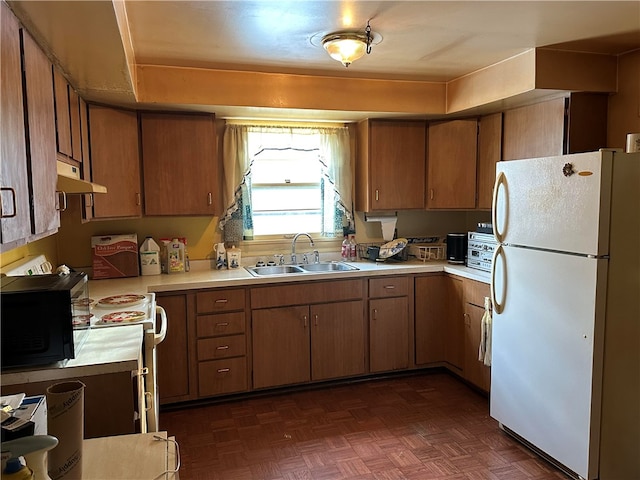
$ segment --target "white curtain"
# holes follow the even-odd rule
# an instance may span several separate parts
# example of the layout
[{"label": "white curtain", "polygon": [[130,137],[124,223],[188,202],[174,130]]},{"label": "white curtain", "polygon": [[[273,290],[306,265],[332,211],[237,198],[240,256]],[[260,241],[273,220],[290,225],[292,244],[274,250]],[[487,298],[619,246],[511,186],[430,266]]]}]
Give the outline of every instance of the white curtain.
[{"label": "white curtain", "polygon": [[[347,127],[303,127],[226,124],[223,140],[223,196],[225,203],[225,211],[219,222],[219,228],[224,229],[227,224],[242,222],[244,238],[252,236],[250,177],[253,156],[263,148],[308,148],[309,143],[299,137],[303,135],[320,135],[319,157],[322,167],[322,173],[324,180],[325,196],[333,205],[325,205],[325,209],[332,209],[331,218],[334,218],[333,209],[337,209],[349,221],[353,221],[352,202],[350,149],[349,133]],[[323,230],[332,234],[338,229],[333,225],[327,225],[326,221]]]}]

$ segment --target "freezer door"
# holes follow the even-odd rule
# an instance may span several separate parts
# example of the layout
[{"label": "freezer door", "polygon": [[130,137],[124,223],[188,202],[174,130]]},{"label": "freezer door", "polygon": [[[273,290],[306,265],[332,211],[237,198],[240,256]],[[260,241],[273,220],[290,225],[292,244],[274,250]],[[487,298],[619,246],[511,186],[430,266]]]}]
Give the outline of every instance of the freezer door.
[{"label": "freezer door", "polygon": [[608,240],[613,152],[604,151],[553,157],[500,162],[496,166],[496,182],[494,190],[493,217],[494,230],[497,242],[559,251],[600,256],[608,254]]},{"label": "freezer door", "polygon": [[603,260],[506,246],[500,247],[494,263],[492,290],[494,301],[490,414],[501,423],[585,479],[595,478],[598,471],[603,322],[607,261]]}]

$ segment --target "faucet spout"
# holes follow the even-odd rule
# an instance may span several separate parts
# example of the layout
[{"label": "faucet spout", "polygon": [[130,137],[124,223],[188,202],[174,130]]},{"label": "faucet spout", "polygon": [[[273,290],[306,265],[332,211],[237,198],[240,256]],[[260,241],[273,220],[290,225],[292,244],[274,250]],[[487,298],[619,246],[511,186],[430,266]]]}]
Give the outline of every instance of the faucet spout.
[{"label": "faucet spout", "polygon": [[295,264],[296,262],[296,243],[297,239],[301,236],[305,236],[309,239],[311,248],[315,246],[312,237],[307,233],[297,233],[293,238],[291,246],[291,263]]}]

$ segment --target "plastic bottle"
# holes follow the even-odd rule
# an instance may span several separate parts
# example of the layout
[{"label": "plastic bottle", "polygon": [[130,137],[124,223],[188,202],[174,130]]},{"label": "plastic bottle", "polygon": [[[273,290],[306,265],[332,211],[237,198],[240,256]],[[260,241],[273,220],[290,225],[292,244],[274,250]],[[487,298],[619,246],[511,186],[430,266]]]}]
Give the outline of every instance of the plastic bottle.
[{"label": "plastic bottle", "polygon": [[345,261],[349,260],[350,254],[350,246],[349,241],[347,236],[345,235],[342,243],[341,250],[341,258],[344,262]]},{"label": "plastic bottle", "polygon": [[147,236],[141,246],[139,250],[141,270],[141,275],[156,275],[161,273],[160,249],[159,245],[155,242],[151,236]]},{"label": "plastic bottle", "polygon": [[357,246],[354,235],[350,235],[349,246],[349,260],[352,261],[356,261],[357,259]]}]

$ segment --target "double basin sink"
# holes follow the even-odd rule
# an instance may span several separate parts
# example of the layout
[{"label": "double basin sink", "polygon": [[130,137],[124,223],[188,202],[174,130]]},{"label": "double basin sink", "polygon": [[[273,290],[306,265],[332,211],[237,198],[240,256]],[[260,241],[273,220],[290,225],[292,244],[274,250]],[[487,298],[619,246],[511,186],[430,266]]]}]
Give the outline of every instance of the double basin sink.
[{"label": "double basin sink", "polygon": [[254,276],[279,275],[290,275],[304,273],[336,272],[343,271],[352,271],[359,270],[358,268],[342,262],[321,262],[320,263],[288,265],[260,266],[244,267],[248,272]]}]

